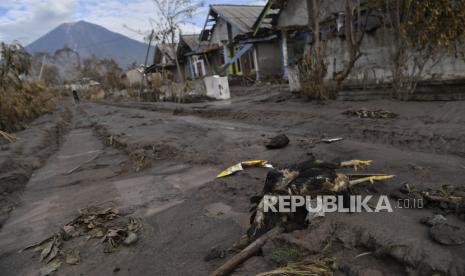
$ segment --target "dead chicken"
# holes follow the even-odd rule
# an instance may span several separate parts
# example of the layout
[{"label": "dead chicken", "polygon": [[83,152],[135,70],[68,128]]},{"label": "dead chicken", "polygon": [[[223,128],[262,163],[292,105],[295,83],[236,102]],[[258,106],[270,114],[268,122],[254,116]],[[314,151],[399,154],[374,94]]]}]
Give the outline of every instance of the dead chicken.
[{"label": "dead chicken", "polygon": [[279,224],[285,228],[297,229],[305,226],[308,213],[306,207],[297,208],[295,212],[291,213],[269,212],[264,212],[264,196],[267,195],[301,196],[338,195],[348,196],[352,187],[362,183],[387,180],[395,176],[391,175],[362,175],[366,177],[351,180],[348,174],[340,173],[336,170],[344,168],[351,167],[357,170],[371,165],[372,161],[352,160],[339,163],[333,163],[312,159],[287,169],[281,170],[272,169],[267,175],[262,195],[253,197],[250,202],[254,205],[251,210],[252,214],[250,220],[251,225],[247,233],[250,241],[254,240]]}]

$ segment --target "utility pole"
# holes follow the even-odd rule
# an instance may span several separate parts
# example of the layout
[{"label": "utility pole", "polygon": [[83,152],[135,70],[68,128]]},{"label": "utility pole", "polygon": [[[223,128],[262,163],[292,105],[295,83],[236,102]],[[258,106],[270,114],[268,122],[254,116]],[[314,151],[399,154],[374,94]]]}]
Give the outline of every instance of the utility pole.
[{"label": "utility pole", "polygon": [[153,42],[154,35],[154,31],[152,28],[152,31],[150,35],[149,40],[146,56],[145,58],[144,69],[142,81],[139,92],[139,99],[141,96],[143,88],[143,84],[145,84],[146,77],[145,70],[147,67],[148,60],[151,46],[152,40]]}]

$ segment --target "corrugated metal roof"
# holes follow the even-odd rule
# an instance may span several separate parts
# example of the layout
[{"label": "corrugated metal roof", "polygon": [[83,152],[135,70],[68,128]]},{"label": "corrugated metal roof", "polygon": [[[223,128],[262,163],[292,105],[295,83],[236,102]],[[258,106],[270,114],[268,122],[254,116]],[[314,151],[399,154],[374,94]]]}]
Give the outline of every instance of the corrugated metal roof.
[{"label": "corrugated metal roof", "polygon": [[199,35],[195,34],[191,34],[187,35],[181,35],[182,42],[183,40],[191,50],[195,50],[199,45]]},{"label": "corrugated metal roof", "polygon": [[252,27],[260,15],[264,7],[265,6],[251,5],[211,5],[210,7],[212,11],[213,11],[223,18],[228,22],[236,27],[243,32],[248,32],[252,31]]},{"label": "corrugated metal roof", "polygon": [[188,54],[202,53],[205,49],[207,49],[209,43],[206,41],[200,41],[199,39],[199,35],[197,34],[191,34],[187,35],[181,35],[181,40],[189,47],[191,52],[187,53]]},{"label": "corrugated metal roof", "polygon": [[172,48],[173,44],[171,43],[160,43],[156,45],[156,46],[160,52],[160,54],[164,55],[173,60],[175,59],[175,50],[177,47],[177,45],[175,45]]}]

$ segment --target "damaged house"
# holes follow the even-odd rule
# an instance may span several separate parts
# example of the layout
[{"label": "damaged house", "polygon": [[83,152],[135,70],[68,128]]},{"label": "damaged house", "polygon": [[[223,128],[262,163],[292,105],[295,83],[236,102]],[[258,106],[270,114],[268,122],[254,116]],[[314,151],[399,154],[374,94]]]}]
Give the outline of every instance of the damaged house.
[{"label": "damaged house", "polygon": [[[174,81],[181,81],[182,79],[177,69],[176,62],[176,50],[179,44],[163,43],[156,44],[154,57],[152,65],[146,69],[145,73],[160,73],[163,79]],[[183,70],[181,67],[181,72]]]},{"label": "damaged house", "polygon": [[184,75],[186,79],[193,80],[201,78],[212,72],[207,72],[207,68],[208,60],[206,52],[208,44],[209,43],[204,41],[200,42],[198,34],[190,34],[188,35],[181,35],[179,41],[177,51],[178,59],[180,63],[183,68]]},{"label": "damaged house", "polygon": [[[371,97],[390,96],[389,89],[383,89],[391,86],[393,81],[393,63],[395,52],[393,34],[389,26],[383,25],[383,15],[375,12],[368,12],[368,1],[351,0],[355,11],[353,29],[363,25],[364,36],[360,46],[361,54],[348,75],[344,82],[343,91],[339,92],[340,97],[350,99],[365,99]],[[284,78],[289,78],[291,90],[296,91],[301,90],[300,81],[302,77],[302,71],[299,67],[313,42],[313,34],[311,28],[313,19],[308,16],[313,14],[312,7],[306,5],[312,1],[302,0],[269,0],[264,10],[264,18],[272,16],[273,29],[280,33],[283,65]],[[320,1],[319,14],[319,36],[322,43],[323,53],[327,70],[326,79],[331,80],[347,66],[350,54],[345,38],[345,20],[346,0],[336,0],[332,1]],[[420,94],[425,94],[426,99],[439,99],[434,87],[447,88],[448,93],[457,94],[461,88],[460,84],[465,77],[465,60],[456,57],[452,54],[443,53],[438,61],[433,64],[427,64],[426,68],[421,75],[421,81],[417,89]],[[413,65],[409,64],[410,71]],[[356,20],[360,17],[360,23]]]},{"label": "damaged house", "polygon": [[278,41],[278,37],[272,30],[272,25],[268,19],[264,20],[259,27],[259,32],[254,32],[254,26],[261,15],[263,11],[264,6],[245,5],[210,5],[210,7],[203,31],[200,36],[200,40],[208,42],[205,51],[208,56],[209,70],[213,73],[224,75],[228,75],[230,79],[244,79],[252,81],[261,80],[282,75],[282,61],[277,57],[281,56],[281,52]]}]

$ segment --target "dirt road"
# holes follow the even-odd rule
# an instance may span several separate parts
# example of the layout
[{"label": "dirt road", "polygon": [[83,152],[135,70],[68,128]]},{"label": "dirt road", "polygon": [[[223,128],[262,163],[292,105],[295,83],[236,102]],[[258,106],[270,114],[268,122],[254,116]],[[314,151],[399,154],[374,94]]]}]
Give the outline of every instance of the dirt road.
[{"label": "dirt road", "polygon": [[[143,275],[206,275],[223,263],[224,259],[205,261],[204,256],[214,247],[226,250],[239,240],[248,227],[249,198],[262,190],[267,168],[251,169],[223,179],[215,179],[216,174],[225,168],[243,160],[265,159],[282,168],[304,160],[311,154],[322,160],[375,160],[370,172],[395,174],[397,178],[365,189],[369,194],[388,194],[398,189],[405,181],[416,188],[438,188],[445,184],[465,186],[465,102],[407,103],[385,101],[361,102],[304,103],[278,91],[276,87],[268,87],[252,94],[243,93],[229,101],[181,105],[165,103],[84,103],[76,107],[67,103],[68,112],[63,111],[42,120],[49,123],[66,119],[66,130],[57,134],[55,147],[42,143],[48,154],[43,156],[37,150],[26,151],[13,146],[2,149],[1,164],[17,167],[34,157],[37,164],[21,174],[24,188],[10,189],[2,194],[13,208],[0,231],[0,269],[2,275],[37,275],[41,265],[36,253],[29,251],[18,253],[20,249],[48,237],[60,227],[75,217],[78,209],[94,205],[118,207],[123,213],[143,219],[143,229],[136,245],[121,248],[113,254],[103,253],[99,239],[78,244],[81,257],[80,265],[64,265],[58,270],[57,275]],[[419,223],[420,218],[433,214],[431,209],[396,209],[394,213],[331,214],[324,218],[324,224],[315,231],[301,230],[298,235],[311,235],[316,243],[327,241],[329,236],[337,236],[344,246],[331,250],[331,255],[338,260],[339,270],[352,275],[366,275],[372,271],[388,275],[405,274],[409,271],[437,271],[455,275],[465,275],[465,246],[442,246],[430,240],[427,227]],[[395,119],[364,119],[349,117],[340,113],[347,110],[361,107],[386,109],[400,115]],[[264,257],[255,257],[238,270],[237,274],[248,275],[274,268],[265,253]],[[287,134],[292,142],[287,148],[267,151],[264,144],[269,138],[281,133]],[[38,136],[33,129],[44,129],[44,124],[36,124],[26,133],[18,134],[20,143]],[[316,143],[321,137],[344,137],[343,141],[331,144]],[[465,223],[452,215],[446,217],[451,223],[463,227]],[[22,156],[23,163],[11,164],[12,157]],[[374,253],[355,260],[355,256],[366,252]]]}]

